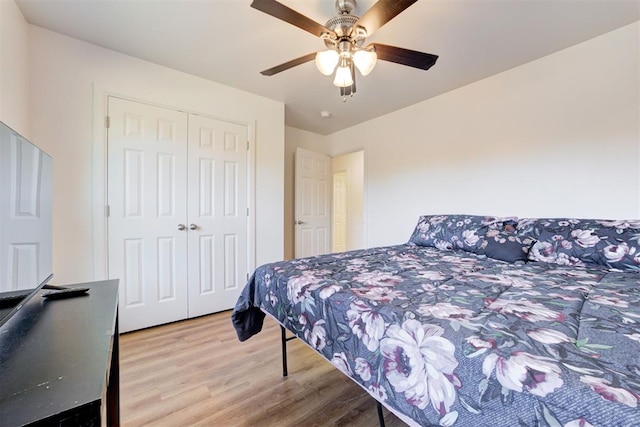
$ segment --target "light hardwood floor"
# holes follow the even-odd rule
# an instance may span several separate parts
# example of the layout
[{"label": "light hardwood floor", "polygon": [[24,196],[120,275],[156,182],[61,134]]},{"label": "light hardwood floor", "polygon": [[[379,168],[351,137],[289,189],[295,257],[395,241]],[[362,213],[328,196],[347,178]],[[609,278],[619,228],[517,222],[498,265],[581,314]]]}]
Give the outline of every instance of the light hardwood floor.
[{"label": "light hardwood floor", "polygon": [[[240,344],[231,323],[230,311],[120,335],[121,421],[124,427],[145,426],[364,426],[378,426],[375,400],[323,358],[298,340],[288,341],[288,357],[289,377],[281,377],[280,327],[271,319],[267,318],[262,332]],[[388,427],[406,426],[399,419],[385,409],[385,422]]]}]

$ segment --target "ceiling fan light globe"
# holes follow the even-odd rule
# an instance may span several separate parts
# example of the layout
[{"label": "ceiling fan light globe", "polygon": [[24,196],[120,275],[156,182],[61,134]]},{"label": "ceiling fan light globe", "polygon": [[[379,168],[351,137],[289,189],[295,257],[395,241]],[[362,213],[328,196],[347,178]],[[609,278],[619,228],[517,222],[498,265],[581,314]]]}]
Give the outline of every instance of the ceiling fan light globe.
[{"label": "ceiling fan light globe", "polygon": [[334,50],[326,50],[328,51],[318,52],[316,55],[315,62],[318,69],[323,75],[331,75],[339,62],[340,54]]},{"label": "ceiling fan light globe", "polygon": [[372,71],[376,64],[377,60],[377,54],[372,51],[363,50],[359,50],[353,53],[353,61],[355,65],[363,76],[367,75]]},{"label": "ceiling fan light globe", "polygon": [[338,87],[347,87],[353,85],[353,79],[351,75],[351,71],[349,67],[345,66],[341,66],[337,68],[337,69],[333,84]]}]

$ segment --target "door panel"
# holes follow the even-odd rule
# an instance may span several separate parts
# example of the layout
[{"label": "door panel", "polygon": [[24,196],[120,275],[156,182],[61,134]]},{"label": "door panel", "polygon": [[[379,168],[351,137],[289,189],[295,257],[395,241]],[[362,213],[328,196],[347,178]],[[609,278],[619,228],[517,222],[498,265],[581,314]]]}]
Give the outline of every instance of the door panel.
[{"label": "door panel", "polygon": [[329,253],[331,249],[330,244],[330,176],[329,157],[318,153],[303,149],[297,147],[295,157],[295,257],[299,258]]},{"label": "door panel", "polygon": [[196,316],[232,308],[238,298],[247,276],[247,164],[247,146],[248,130],[246,126],[196,115],[189,115],[189,139],[188,198],[189,224],[194,224],[197,229],[188,232],[189,272],[189,317]]},{"label": "door panel", "polygon": [[180,112],[111,97],[108,102],[110,125],[108,132],[108,203],[111,211],[108,219],[109,239],[109,278],[120,278],[120,319],[122,332],[187,318],[187,230],[178,230],[178,224],[185,224],[187,219],[186,186],[187,154],[187,115]]}]

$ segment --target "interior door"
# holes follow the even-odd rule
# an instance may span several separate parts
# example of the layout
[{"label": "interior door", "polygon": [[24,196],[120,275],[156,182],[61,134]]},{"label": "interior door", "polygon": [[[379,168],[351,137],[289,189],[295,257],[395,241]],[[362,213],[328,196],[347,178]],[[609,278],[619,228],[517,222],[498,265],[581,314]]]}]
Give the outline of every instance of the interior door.
[{"label": "interior door", "polygon": [[121,99],[109,96],[108,109],[110,124],[108,131],[108,214],[109,278],[120,278],[120,330],[123,332],[187,318],[187,172],[187,114],[180,112]]},{"label": "interior door", "polygon": [[329,253],[331,249],[330,243],[331,237],[330,229],[331,223],[330,187],[331,177],[329,156],[297,147],[295,155],[295,237],[295,257],[298,258],[318,255]]},{"label": "interior door", "polygon": [[233,308],[247,278],[247,146],[248,130],[246,126],[196,115],[189,114],[188,191],[189,230],[188,234],[189,274],[189,316],[192,317]]}]

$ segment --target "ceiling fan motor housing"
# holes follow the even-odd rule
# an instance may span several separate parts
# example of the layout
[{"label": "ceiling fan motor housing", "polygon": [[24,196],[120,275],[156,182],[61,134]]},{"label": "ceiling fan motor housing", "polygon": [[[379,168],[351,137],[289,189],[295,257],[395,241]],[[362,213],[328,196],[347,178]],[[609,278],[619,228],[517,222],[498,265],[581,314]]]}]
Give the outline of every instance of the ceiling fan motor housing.
[{"label": "ceiling fan motor housing", "polygon": [[354,26],[360,18],[357,16],[350,13],[355,9],[355,0],[336,0],[335,7],[338,15],[328,20],[325,25],[326,28],[334,32],[338,38],[338,40],[334,40],[330,38],[324,38],[325,45],[329,48],[335,48],[338,42],[348,40],[351,44],[359,46],[363,44],[364,40],[359,37],[355,37]]},{"label": "ceiling fan motor housing", "polygon": [[358,21],[359,17],[349,14],[342,15],[338,15],[328,20],[325,27],[333,31],[340,37],[345,37],[349,35],[354,24]]}]

